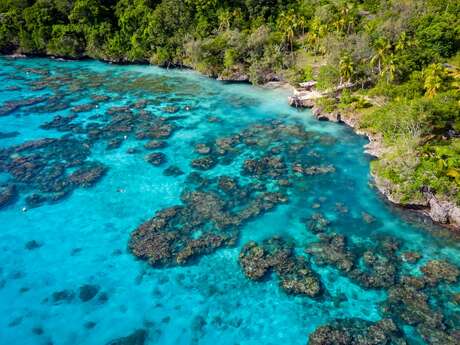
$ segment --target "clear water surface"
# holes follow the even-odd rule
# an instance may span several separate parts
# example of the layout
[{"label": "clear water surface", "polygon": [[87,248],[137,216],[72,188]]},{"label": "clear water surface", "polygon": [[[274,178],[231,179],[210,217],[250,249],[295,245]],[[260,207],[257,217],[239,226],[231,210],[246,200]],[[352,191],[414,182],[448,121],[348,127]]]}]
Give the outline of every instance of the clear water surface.
[{"label": "clear water surface", "polygon": [[[309,111],[298,111],[286,106],[286,92],[262,89],[247,85],[223,84],[189,71],[165,70],[148,66],[114,66],[97,62],[69,62],[40,59],[14,59],[0,58],[0,103],[60,94],[65,105],[56,111],[39,109],[48,102],[22,106],[0,118],[0,133],[19,132],[0,140],[0,149],[41,138],[59,138],[69,133],[38,127],[56,116],[72,114],[72,107],[90,103],[93,95],[109,95],[110,99],[98,103],[98,107],[79,112],[73,122],[83,124],[94,122],[111,107],[129,105],[141,99],[150,100],[144,110],[163,116],[180,116],[175,122],[181,127],[167,140],[168,146],[160,150],[167,155],[168,165],[155,167],[145,161],[144,142],[129,134],[118,149],[106,150],[106,142],[100,141],[92,145],[90,158],[108,166],[107,174],[91,188],[77,188],[65,199],[23,211],[27,192],[21,194],[18,201],[0,210],[0,344],[103,344],[139,329],[148,329],[147,344],[284,344],[297,345],[306,344],[308,336],[316,327],[335,318],[360,318],[372,321],[380,320],[379,305],[386,297],[385,291],[363,289],[330,267],[315,267],[331,297],[343,294],[348,298],[338,304],[331,298],[316,300],[305,297],[285,295],[274,277],[262,283],[247,280],[238,264],[239,249],[249,240],[261,241],[277,234],[295,240],[299,251],[315,239],[300,220],[320,210],[332,221],[336,231],[358,242],[368,241],[375,233],[389,234],[401,240],[404,248],[424,253],[419,265],[430,259],[443,258],[460,265],[460,242],[427,221],[393,208],[382,200],[370,184],[369,167],[370,158],[363,153],[364,140],[344,126],[314,120]],[[153,268],[133,256],[127,249],[130,232],[160,209],[180,203],[179,197],[185,185],[195,144],[244,129],[252,124],[272,119],[303,124],[308,131],[324,136],[329,140],[318,141],[310,149],[322,164],[334,164],[336,173],[314,178],[300,190],[290,191],[288,203],[245,224],[236,247],[220,249],[184,267]],[[79,289],[86,284],[98,287],[97,296],[85,302],[79,298]],[[240,166],[234,164],[215,168],[207,173],[239,175]],[[171,163],[181,168],[186,174],[176,177],[163,175],[163,169]],[[70,291],[68,300],[53,302],[53,292]],[[362,220],[362,212],[370,214],[378,221],[369,224]],[[36,82],[55,76],[53,83],[37,86]],[[0,183],[7,183],[12,177],[0,172]],[[27,243],[34,239],[39,248],[27,249]],[[338,211],[338,203],[349,209],[346,213]],[[166,107],[177,107],[177,112],[171,115]],[[138,148],[135,154],[127,154],[128,148]],[[448,287],[458,292],[459,285]],[[62,88],[57,77],[62,77]]]}]

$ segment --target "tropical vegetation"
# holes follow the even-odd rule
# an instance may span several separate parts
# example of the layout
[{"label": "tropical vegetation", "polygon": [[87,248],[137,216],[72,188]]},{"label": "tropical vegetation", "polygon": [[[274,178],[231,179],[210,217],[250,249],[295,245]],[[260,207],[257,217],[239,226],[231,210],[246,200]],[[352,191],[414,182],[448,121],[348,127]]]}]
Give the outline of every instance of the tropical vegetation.
[{"label": "tropical vegetation", "polygon": [[332,93],[320,102],[332,110],[357,113],[359,127],[380,135],[387,149],[382,157],[373,163],[374,173],[392,182],[397,188],[401,201],[410,203],[420,199],[427,190],[442,198],[460,203],[460,39],[460,2],[456,0],[220,0],[0,0],[0,52],[80,58],[86,57],[121,63],[151,63],[167,67],[188,66],[210,76],[233,80],[248,80],[256,84],[276,80],[287,80],[294,84],[313,79],[317,80],[317,89],[330,90],[341,83],[349,86],[341,92]]}]

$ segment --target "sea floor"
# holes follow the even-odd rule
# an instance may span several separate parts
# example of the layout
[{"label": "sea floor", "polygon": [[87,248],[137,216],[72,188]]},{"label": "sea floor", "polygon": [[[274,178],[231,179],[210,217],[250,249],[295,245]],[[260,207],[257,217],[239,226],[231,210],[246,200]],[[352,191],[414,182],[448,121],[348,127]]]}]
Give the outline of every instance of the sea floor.
[{"label": "sea floor", "polygon": [[[420,268],[432,260],[446,260],[453,265],[460,266],[460,242],[445,230],[430,224],[429,220],[394,208],[382,200],[370,182],[369,168],[370,158],[362,152],[366,140],[344,126],[314,120],[309,111],[298,111],[287,106],[285,92],[210,80],[190,71],[165,70],[148,66],[114,66],[97,62],[69,62],[44,59],[0,59],[0,182],[4,203],[0,208],[0,344],[105,344],[139,330],[146,330],[145,344],[279,344],[302,345],[317,327],[338,319],[357,318],[374,322],[388,316],[382,305],[387,300],[389,288],[364,286],[330,263],[320,264],[314,254],[304,251],[319,240],[307,221],[318,214],[327,219],[328,234],[335,233],[346,236],[349,243],[370,248],[382,237],[388,236],[400,243],[397,256],[409,251],[420,253],[422,257],[414,263],[403,263],[395,275],[395,284],[405,275],[423,276]],[[197,188],[189,176],[194,170],[209,180],[229,175],[245,186],[256,182],[268,191],[281,193],[288,199],[246,219],[231,231],[235,242],[193,255],[183,266],[170,258],[152,265],[133,254],[128,247],[133,231],[160,210],[183,203],[182,192]],[[276,273],[268,274],[259,282],[247,278],[239,264],[240,250],[250,241],[261,243],[275,235],[294,243],[295,254],[307,257],[311,269],[322,283],[324,294],[314,298],[300,294],[289,294],[281,288]],[[440,279],[439,291],[433,288],[425,290],[433,309],[451,321],[444,327],[451,341],[459,331],[460,283]],[[238,133],[242,141],[247,130],[262,127],[248,142],[232,144],[210,167],[191,166],[193,160],[203,156],[196,152],[196,144],[209,144]],[[286,167],[274,176],[266,165],[244,173],[245,160],[257,159],[267,153],[284,156]],[[408,344],[436,343],[417,327],[425,321],[412,323],[396,320]],[[239,213],[240,203],[254,201],[251,194],[231,200],[236,204],[232,214]],[[296,175],[289,170],[298,160],[305,171]],[[153,152],[161,153],[153,163],[145,157]],[[288,151],[300,142],[299,150]],[[154,138],[149,149],[143,146]],[[174,166],[165,176],[164,169]]]}]

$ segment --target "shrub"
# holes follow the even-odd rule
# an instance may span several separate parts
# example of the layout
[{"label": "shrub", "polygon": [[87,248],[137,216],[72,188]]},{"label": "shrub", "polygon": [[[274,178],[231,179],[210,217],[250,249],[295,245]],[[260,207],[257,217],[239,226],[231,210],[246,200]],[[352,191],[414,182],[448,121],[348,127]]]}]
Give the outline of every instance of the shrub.
[{"label": "shrub", "polygon": [[331,65],[325,65],[320,67],[319,72],[317,79],[318,83],[317,84],[317,88],[321,90],[324,90],[329,89],[333,87],[338,84],[340,77],[338,69]]},{"label": "shrub", "polygon": [[85,40],[84,35],[80,27],[76,25],[54,25],[51,37],[52,37],[47,47],[47,54],[65,57],[77,58],[82,56],[85,50],[86,44]]}]

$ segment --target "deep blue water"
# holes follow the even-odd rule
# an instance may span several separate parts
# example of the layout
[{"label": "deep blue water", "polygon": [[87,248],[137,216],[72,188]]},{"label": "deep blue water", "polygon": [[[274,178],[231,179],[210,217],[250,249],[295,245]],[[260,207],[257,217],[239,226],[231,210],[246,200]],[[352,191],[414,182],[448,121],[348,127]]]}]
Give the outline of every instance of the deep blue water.
[{"label": "deep blue water", "polygon": [[[57,116],[77,115],[71,122],[83,128],[90,123],[105,123],[110,107],[128,106],[134,112],[145,111],[158,116],[178,116],[174,121],[178,129],[167,140],[168,146],[159,150],[166,155],[168,162],[158,168],[145,161],[145,155],[154,151],[143,148],[145,141],[128,132],[118,148],[107,150],[107,139],[93,140],[87,160],[96,161],[108,168],[106,174],[91,187],[75,189],[64,198],[35,207],[27,206],[25,198],[36,191],[29,183],[20,184],[18,199],[0,210],[0,344],[103,344],[139,329],[148,330],[147,344],[306,344],[308,336],[316,327],[337,318],[360,318],[374,322],[382,318],[379,304],[387,298],[384,290],[362,288],[330,266],[320,267],[313,264],[330,296],[320,299],[287,295],[280,289],[275,277],[262,282],[252,282],[244,276],[238,263],[239,250],[250,240],[261,241],[275,235],[293,239],[299,252],[316,238],[301,221],[320,211],[332,222],[333,229],[357,243],[372,242],[377,234],[388,234],[402,241],[401,250],[414,250],[423,253],[422,260],[406,269],[417,274],[418,268],[430,259],[441,258],[460,266],[460,242],[424,219],[394,209],[383,201],[370,184],[369,166],[370,158],[363,153],[364,138],[357,136],[344,126],[314,120],[309,111],[298,111],[286,106],[286,93],[242,85],[226,85],[187,71],[166,70],[144,66],[113,66],[96,62],[65,62],[42,59],[17,60],[2,58],[0,62],[0,105],[44,96],[43,101],[17,107],[0,115],[0,133],[19,132],[0,139],[0,150],[41,138],[59,138],[70,135],[79,140],[87,140],[88,132],[39,128]],[[317,165],[334,165],[336,172],[329,174],[307,177],[288,191],[289,202],[244,223],[236,247],[222,248],[183,267],[153,268],[143,261],[137,260],[127,249],[131,232],[161,209],[180,203],[181,192],[186,186],[195,144],[241,131],[257,123],[265,123],[272,120],[302,125],[312,135],[305,159]],[[247,150],[230,165],[219,165],[204,174],[240,176],[242,159],[252,154]],[[79,298],[80,287],[87,284],[97,287],[97,296],[85,302]],[[93,95],[106,95],[111,98],[98,101],[96,106],[75,113],[75,105],[96,104]],[[178,176],[163,176],[163,170],[170,165],[178,166],[185,174]],[[9,173],[0,171],[0,186],[15,180]],[[66,290],[68,299],[56,301],[52,293]],[[459,313],[459,305],[448,303],[449,313]],[[363,219],[363,211],[376,219],[370,225]],[[459,283],[445,287],[446,291],[460,291]],[[334,296],[346,295],[342,303],[334,303]],[[410,341],[415,344],[424,342],[414,334]],[[136,108],[133,103],[146,99],[147,103]],[[138,148],[134,153],[126,153],[129,148]],[[30,249],[33,239],[39,245]],[[414,333],[407,327],[408,338]]]}]

